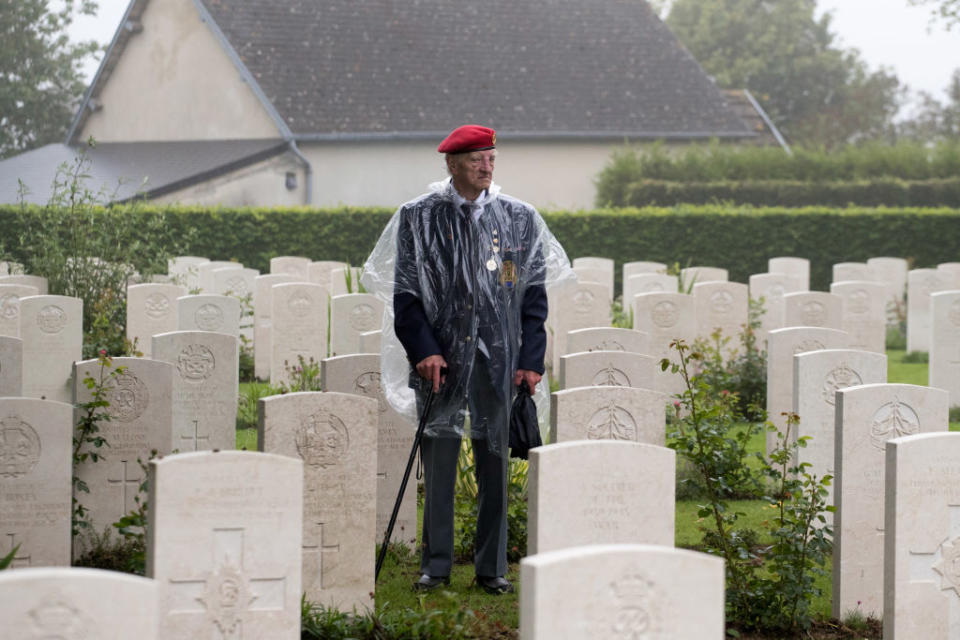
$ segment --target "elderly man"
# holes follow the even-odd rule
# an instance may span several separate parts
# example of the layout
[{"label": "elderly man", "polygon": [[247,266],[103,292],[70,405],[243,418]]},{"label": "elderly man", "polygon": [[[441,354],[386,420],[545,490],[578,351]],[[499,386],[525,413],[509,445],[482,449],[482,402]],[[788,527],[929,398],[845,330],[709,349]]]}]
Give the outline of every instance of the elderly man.
[{"label": "elderly man", "polygon": [[[491,594],[511,592],[514,587],[506,580],[508,433],[509,411],[516,388],[524,381],[533,393],[544,371],[548,281],[570,272],[567,257],[532,206],[502,194],[492,180],[496,156],[496,133],[488,127],[467,125],[454,130],[437,148],[445,157],[450,179],[431,185],[432,191],[400,207],[365,266],[364,284],[376,293],[392,292],[395,335],[406,357],[407,385],[413,389],[418,414],[430,389],[436,394],[421,447],[424,467],[425,497],[420,579],[413,585],[416,590],[430,590],[449,583],[454,543],[454,491],[461,438],[467,432],[472,442],[478,491],[478,508],[475,561],[476,583]],[[387,385],[391,366],[390,335],[385,335],[383,366]],[[392,404],[402,394],[386,392]]]}]

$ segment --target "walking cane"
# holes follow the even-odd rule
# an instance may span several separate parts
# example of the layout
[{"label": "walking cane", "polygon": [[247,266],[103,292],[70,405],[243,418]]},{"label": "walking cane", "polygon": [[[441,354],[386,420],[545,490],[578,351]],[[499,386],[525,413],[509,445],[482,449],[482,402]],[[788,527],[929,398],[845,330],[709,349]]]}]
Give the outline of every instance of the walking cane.
[{"label": "walking cane", "polygon": [[[387,549],[399,511],[413,465],[426,425],[434,398],[434,393],[432,385],[427,394],[412,448],[401,483],[398,495],[391,514],[384,540],[377,558],[375,570],[375,583],[379,575],[385,558]],[[441,375],[446,375],[448,369],[445,367],[441,369]]]}]

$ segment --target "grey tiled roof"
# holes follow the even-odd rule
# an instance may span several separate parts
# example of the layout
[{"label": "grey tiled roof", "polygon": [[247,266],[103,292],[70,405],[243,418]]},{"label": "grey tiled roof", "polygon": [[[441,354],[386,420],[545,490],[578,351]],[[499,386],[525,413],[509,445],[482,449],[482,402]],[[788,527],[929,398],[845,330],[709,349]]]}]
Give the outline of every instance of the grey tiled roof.
[{"label": "grey tiled roof", "polygon": [[642,0],[289,0],[200,0],[294,135],[309,137],[441,133],[469,121],[493,126],[506,136],[690,137],[754,135],[690,55]]},{"label": "grey tiled roof", "polygon": [[140,194],[156,197],[278,154],[288,148],[282,140],[230,140],[224,141],[141,142],[133,143],[101,143],[93,148],[52,144],[0,161],[0,203],[18,203],[18,179],[23,181],[30,192],[24,201],[41,204],[48,202],[52,191],[51,186],[61,165],[74,166],[78,154],[85,153],[89,162],[85,186],[95,192],[103,191],[103,202],[114,202],[126,200]]}]

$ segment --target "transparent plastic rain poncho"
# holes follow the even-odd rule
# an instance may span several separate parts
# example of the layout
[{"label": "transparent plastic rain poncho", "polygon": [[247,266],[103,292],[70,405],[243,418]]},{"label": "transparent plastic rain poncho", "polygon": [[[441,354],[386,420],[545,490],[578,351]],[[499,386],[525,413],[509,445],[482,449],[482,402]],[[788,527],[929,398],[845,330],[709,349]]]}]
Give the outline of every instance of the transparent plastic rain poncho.
[{"label": "transparent plastic rain poncho", "polygon": [[[471,415],[468,436],[488,441],[491,452],[504,449],[521,340],[521,303],[529,286],[546,286],[575,279],[566,254],[533,206],[501,194],[494,183],[475,204],[483,206],[480,216],[468,215],[461,209],[463,202],[448,179],[431,185],[431,192],[402,206],[391,218],[364,267],[362,285],[385,302],[386,311],[382,334],[381,383],[390,405],[416,425],[418,401],[422,403],[430,385],[417,374],[394,330],[393,295],[404,291],[418,297],[449,369],[445,383],[435,397],[425,431],[426,436],[463,436],[467,406],[465,399],[477,360],[483,361],[498,397],[506,404],[505,420],[488,420]],[[545,407],[549,384],[546,377],[537,386],[538,406]]]}]

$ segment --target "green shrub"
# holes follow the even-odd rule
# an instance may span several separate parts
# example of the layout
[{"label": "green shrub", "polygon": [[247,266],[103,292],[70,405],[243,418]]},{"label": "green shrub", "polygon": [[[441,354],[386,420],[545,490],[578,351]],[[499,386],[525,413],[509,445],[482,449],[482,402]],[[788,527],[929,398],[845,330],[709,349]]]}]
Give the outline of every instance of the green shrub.
[{"label": "green shrub", "polygon": [[643,179],[625,185],[623,199],[610,201],[611,206],[674,206],[682,204],[701,205],[719,203],[732,203],[741,205],[799,207],[819,205],[841,207],[850,205],[867,206],[928,207],[960,207],[960,177],[909,181],[891,177],[879,177],[866,180],[835,182],[807,182],[792,180],[685,182]]},{"label": "green shrub", "polygon": [[[682,264],[710,265],[727,268],[733,281],[746,282],[750,274],[766,272],[769,257],[793,255],[811,260],[811,289],[828,290],[832,264],[884,255],[908,258],[916,269],[954,260],[960,252],[960,209],[911,209],[810,207],[798,209],[733,206],[680,206],[673,208],[611,209],[577,212],[544,212],[544,219],[570,256],[603,256],[616,260],[618,282],[622,263],[639,259]],[[390,217],[386,209],[216,209],[145,207],[111,209],[112,215],[129,217],[135,229],[155,216],[185,253],[219,258],[234,258],[249,266],[266,272],[271,256],[288,254],[341,260],[362,265]],[[8,237],[19,237],[41,212],[37,207],[0,206],[0,226]],[[8,252],[13,260],[25,262],[26,248],[18,245]],[[101,210],[92,213],[95,224],[108,222]]]}]

